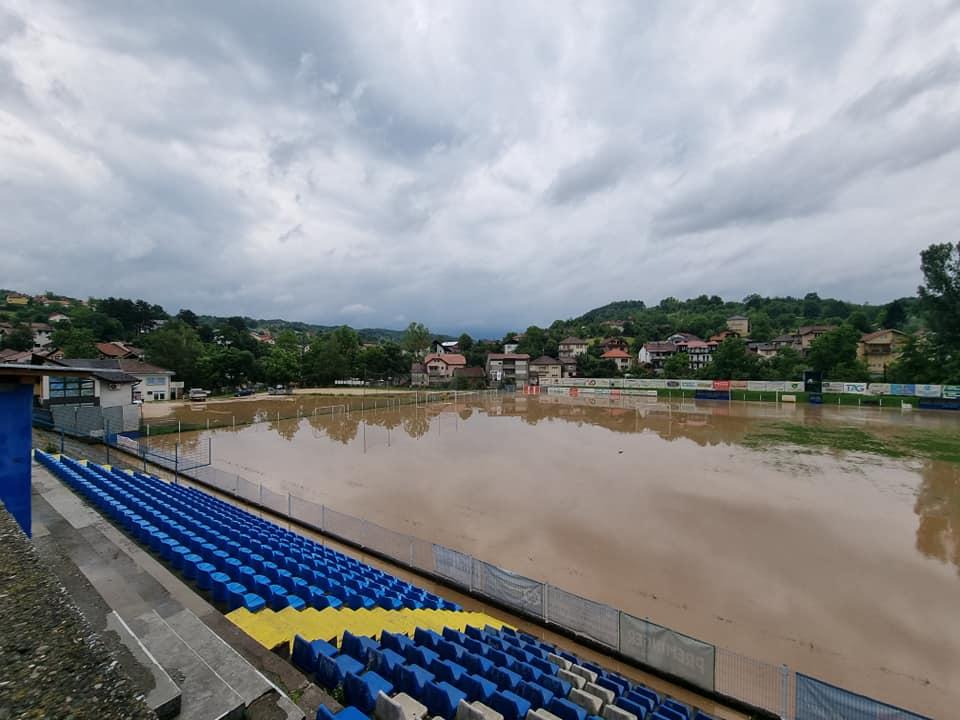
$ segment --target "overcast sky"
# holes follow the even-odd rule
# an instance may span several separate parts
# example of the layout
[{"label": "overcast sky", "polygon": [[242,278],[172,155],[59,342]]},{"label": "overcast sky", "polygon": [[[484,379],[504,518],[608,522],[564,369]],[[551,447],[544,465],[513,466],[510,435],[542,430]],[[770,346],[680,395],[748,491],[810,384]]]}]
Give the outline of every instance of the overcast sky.
[{"label": "overcast sky", "polygon": [[0,14],[0,287],[76,295],[143,297],[168,309],[398,328],[416,319],[440,331],[499,332],[574,315],[618,298],[657,301],[666,296],[818,293],[874,303],[916,292],[920,248],[960,238],[960,3],[939,1],[639,2],[329,2],[176,2],[3,0]]}]

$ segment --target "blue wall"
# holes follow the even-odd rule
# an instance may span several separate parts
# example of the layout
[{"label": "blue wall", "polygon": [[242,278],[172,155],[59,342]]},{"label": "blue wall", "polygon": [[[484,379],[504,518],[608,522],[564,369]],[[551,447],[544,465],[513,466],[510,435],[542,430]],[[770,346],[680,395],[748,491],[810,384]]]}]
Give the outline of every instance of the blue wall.
[{"label": "blue wall", "polygon": [[31,419],[33,392],[33,384],[22,384],[18,385],[0,384],[0,500],[19,523],[27,535],[31,536],[31,444],[32,438]]}]

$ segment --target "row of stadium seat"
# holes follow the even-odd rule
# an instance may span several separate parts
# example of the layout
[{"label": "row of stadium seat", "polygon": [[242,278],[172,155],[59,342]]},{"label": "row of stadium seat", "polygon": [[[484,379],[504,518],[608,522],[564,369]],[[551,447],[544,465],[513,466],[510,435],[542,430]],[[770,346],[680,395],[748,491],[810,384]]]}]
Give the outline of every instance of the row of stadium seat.
[{"label": "row of stadium seat", "polygon": [[328,607],[461,610],[459,606],[361,562],[192,488],[169,484],[154,477],[56,457],[37,451],[36,459],[144,545],[159,555],[184,577],[231,610],[241,606],[255,612],[269,605],[272,609],[313,607],[319,609]]},{"label": "row of stadium seat", "polygon": [[[708,715],[530,635],[508,628],[466,626],[464,633],[448,627],[441,633],[418,627],[410,637],[382,630],[377,639],[344,631],[342,638],[294,638],[292,657],[294,664],[329,690],[342,689],[348,706],[334,717],[322,707],[317,720],[360,720],[372,714],[379,720],[420,720],[427,714],[449,720],[710,720]],[[155,477],[36,452],[36,459],[184,577],[231,610],[242,607],[250,611],[315,608],[462,610],[458,605],[196,489],[167,483]]]},{"label": "row of stadium seat", "polygon": [[[710,716],[598,665],[590,663],[527,634],[506,629],[467,627],[464,633],[446,627],[442,634],[418,628],[412,638],[383,631],[378,639],[344,633],[339,649],[325,640],[294,639],[293,663],[329,690],[342,689],[347,703],[363,715],[374,714],[378,720],[417,720],[427,714],[447,720],[475,720],[474,716],[498,720],[707,720]],[[320,712],[317,720],[330,720],[325,712]]]}]

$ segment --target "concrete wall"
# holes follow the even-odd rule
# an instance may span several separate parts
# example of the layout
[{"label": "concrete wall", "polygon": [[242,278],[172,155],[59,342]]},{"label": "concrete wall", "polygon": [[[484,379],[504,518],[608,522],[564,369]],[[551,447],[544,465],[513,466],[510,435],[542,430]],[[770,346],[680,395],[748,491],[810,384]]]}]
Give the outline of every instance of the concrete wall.
[{"label": "concrete wall", "polygon": [[116,385],[116,389],[111,389],[110,384],[102,380],[98,380],[100,403],[101,407],[115,407],[119,406],[130,405],[132,401],[131,388],[131,384],[120,384]]}]

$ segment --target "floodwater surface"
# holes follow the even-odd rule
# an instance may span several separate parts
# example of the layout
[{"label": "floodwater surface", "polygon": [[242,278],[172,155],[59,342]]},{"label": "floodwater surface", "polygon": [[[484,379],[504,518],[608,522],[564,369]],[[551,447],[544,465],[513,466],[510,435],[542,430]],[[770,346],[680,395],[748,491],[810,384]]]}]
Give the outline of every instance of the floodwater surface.
[{"label": "floodwater surface", "polygon": [[[574,398],[546,395],[304,417],[179,436],[184,446],[212,439],[214,465],[280,492],[289,493],[455,549],[769,663],[781,664],[861,693],[935,717],[954,717],[960,700],[960,465],[930,459],[749,442],[751,435],[775,423],[861,428],[880,436],[919,431],[957,435],[960,417],[947,413],[745,403],[674,403],[638,398]],[[176,434],[153,440],[173,444]]]}]

